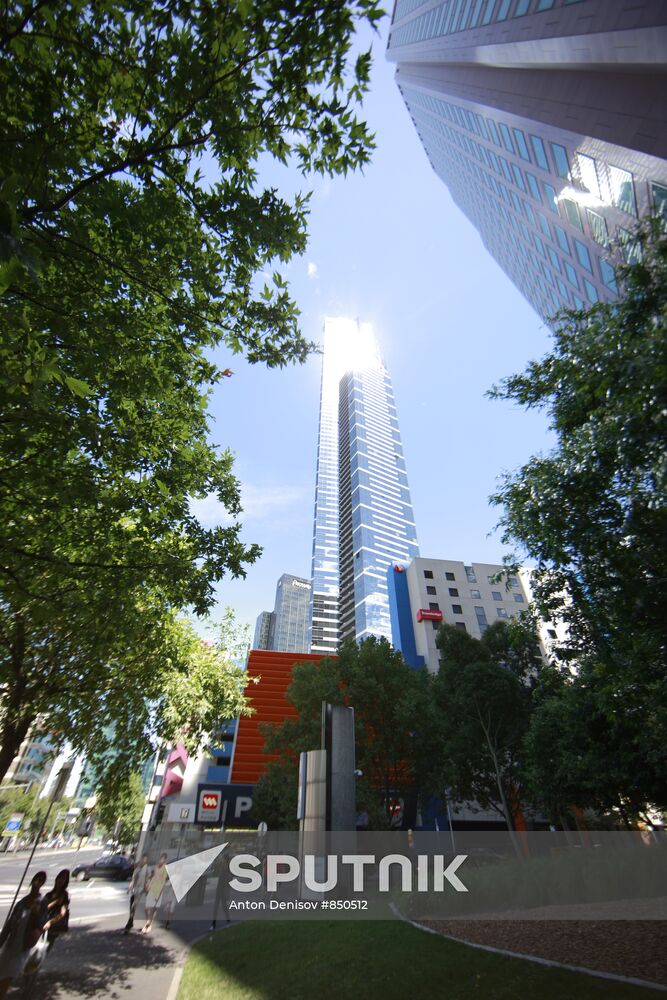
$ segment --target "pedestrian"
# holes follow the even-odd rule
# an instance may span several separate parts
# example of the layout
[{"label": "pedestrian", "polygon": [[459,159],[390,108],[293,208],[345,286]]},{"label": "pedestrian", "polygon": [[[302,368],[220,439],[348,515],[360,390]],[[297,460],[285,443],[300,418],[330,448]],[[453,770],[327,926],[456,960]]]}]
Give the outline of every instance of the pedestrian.
[{"label": "pedestrian", "polygon": [[146,912],[146,921],[142,929],[141,933],[146,934],[150,932],[161,897],[168,877],[168,873],[166,867],[166,860],[167,856],[164,852],[160,856],[156,867],[147,881],[147,891],[145,904]]},{"label": "pedestrian", "polygon": [[124,934],[129,934],[134,924],[135,913],[137,906],[141,901],[142,896],[146,893],[146,885],[149,872],[148,865],[148,857],[145,853],[141,858],[140,862],[134,868],[131,881],[128,887],[128,891],[130,895],[130,904],[129,917],[124,929]]},{"label": "pedestrian", "polygon": [[57,875],[52,889],[44,896],[43,903],[45,910],[45,925],[47,925],[48,941],[47,951],[50,951],[58,936],[69,931],[69,921],[70,899],[67,889],[70,879],[70,873],[68,869],[63,869]]},{"label": "pedestrian", "polygon": [[164,920],[164,928],[168,930],[172,918],[176,903],[176,897],[171,883],[168,879],[161,896],[161,908]]},{"label": "pedestrian", "polygon": [[33,936],[36,940],[28,952],[24,965],[23,991],[22,996],[26,998],[32,995],[32,990],[44,960],[59,935],[68,931],[70,899],[67,889],[69,884],[70,874],[68,868],[58,872],[53,887],[40,901],[39,927],[35,929]]},{"label": "pedestrian", "polygon": [[226,923],[230,922],[228,907],[229,887],[228,883],[229,869],[229,860],[225,854],[219,857],[216,868],[218,877],[216,887],[213,916],[209,929],[211,932],[216,930],[218,917],[220,910],[223,911]]},{"label": "pedestrian", "polygon": [[4,998],[14,978],[22,972],[30,950],[38,942],[43,926],[40,892],[46,880],[46,873],[40,870],[32,877],[29,893],[15,905],[0,934],[0,998]]}]

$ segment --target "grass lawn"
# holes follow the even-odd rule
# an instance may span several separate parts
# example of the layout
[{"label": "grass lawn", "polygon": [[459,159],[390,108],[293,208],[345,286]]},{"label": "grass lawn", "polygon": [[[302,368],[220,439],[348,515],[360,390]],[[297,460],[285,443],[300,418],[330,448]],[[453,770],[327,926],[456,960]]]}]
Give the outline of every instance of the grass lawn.
[{"label": "grass lawn", "polygon": [[400,921],[285,921],[246,922],[212,935],[195,945],[185,967],[177,1000],[349,1000],[418,1000],[444,997],[451,1000],[629,1000],[654,996],[653,991],[547,967],[474,949],[422,931]]}]

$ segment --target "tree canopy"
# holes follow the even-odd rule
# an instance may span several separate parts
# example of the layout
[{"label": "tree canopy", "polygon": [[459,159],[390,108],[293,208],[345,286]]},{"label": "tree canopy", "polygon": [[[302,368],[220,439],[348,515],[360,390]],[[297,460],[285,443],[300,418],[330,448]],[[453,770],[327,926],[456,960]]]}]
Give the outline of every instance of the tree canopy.
[{"label": "tree canopy", "polygon": [[431,685],[432,700],[429,711],[432,747],[429,784],[434,792],[451,796],[454,801],[472,802],[485,809],[496,810],[512,830],[525,797],[523,744],[530,721],[533,691],[541,664],[535,633],[529,623],[515,620],[510,622],[497,621],[487,629],[480,640],[445,623],[439,630],[436,641],[440,654],[440,668]]},{"label": "tree canopy", "polygon": [[637,796],[637,783],[644,785],[644,801],[651,801],[661,775],[665,787],[664,747],[667,736],[667,659],[665,649],[667,506],[665,447],[667,429],[667,236],[657,223],[647,225],[640,236],[641,260],[618,269],[619,299],[613,304],[597,304],[587,311],[562,313],[555,330],[553,348],[541,361],[530,363],[525,373],[510,377],[492,395],[548,411],[558,443],[551,453],[534,457],[516,472],[505,475],[493,500],[503,508],[501,520],[505,541],[514,544],[537,565],[533,582],[537,608],[546,620],[558,616],[569,625],[569,650],[591,683],[575,684],[557,709],[566,712],[576,695],[584,699],[580,709],[606,721],[606,740],[615,732],[617,754],[627,750],[626,775],[631,761],[635,774],[633,798]]},{"label": "tree canopy", "polygon": [[326,3],[209,3],[91,0],[12,0],[0,20],[0,397],[0,685],[0,777],[30,726],[43,710],[57,731],[68,733],[67,712],[87,718],[87,730],[115,719],[124,725],[123,698],[152,694],[166,665],[187,669],[182,653],[197,648],[181,635],[174,655],[175,611],[188,608],[203,615],[213,604],[216,583],[227,573],[239,577],[260,551],[242,540],[240,524],[206,527],[192,515],[190,500],[213,493],[234,518],[242,511],[231,455],[210,445],[206,401],[222,375],[211,356],[216,345],[274,366],[304,359],[311,347],[298,330],[298,311],[276,266],[306,248],[307,195],[289,201],[257,180],[260,157],[297,161],[305,172],[338,173],[364,164],[373,140],[355,111],[368,82],[369,53],[348,64],[356,24],[381,16],[373,0]]},{"label": "tree canopy", "polygon": [[112,836],[117,844],[133,844],[138,835],[145,803],[145,794],[140,774],[133,772],[118,786],[112,789],[105,789],[98,795],[95,810],[100,824],[107,835]]},{"label": "tree canopy", "polygon": [[259,780],[255,795],[255,815],[277,828],[295,827],[298,756],[300,752],[319,748],[321,744],[321,710],[323,701],[353,706],[355,713],[356,766],[363,773],[357,782],[357,811],[368,812],[370,828],[387,829],[392,823],[392,799],[417,787],[420,760],[417,727],[426,710],[427,688],[425,673],[408,668],[401,654],[393,649],[386,639],[369,638],[358,644],[350,639],[341,645],[337,658],[325,658],[319,662],[310,661],[295,665],[287,698],[298,710],[298,717],[286,719],[282,724],[266,726],[266,752],[278,754],[278,759]]}]

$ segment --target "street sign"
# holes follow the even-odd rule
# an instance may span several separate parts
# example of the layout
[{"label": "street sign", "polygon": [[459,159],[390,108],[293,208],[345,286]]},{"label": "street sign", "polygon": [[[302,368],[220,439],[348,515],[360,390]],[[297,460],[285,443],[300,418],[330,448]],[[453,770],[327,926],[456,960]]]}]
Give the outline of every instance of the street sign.
[{"label": "street sign", "polygon": [[16,813],[11,815],[6,824],[4,831],[2,832],[2,836],[9,837],[15,836],[20,830],[21,824],[25,814]]}]

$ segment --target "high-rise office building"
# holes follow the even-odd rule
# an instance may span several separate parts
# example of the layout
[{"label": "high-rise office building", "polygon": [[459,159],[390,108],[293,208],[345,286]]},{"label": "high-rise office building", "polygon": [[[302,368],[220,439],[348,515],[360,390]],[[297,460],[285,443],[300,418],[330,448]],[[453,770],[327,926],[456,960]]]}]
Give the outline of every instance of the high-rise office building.
[{"label": "high-rise office building", "polygon": [[393,561],[410,559],[418,554],[415,526],[390,376],[377,349],[370,325],[343,318],[325,319],[313,548],[313,583],[310,639],[312,652],[335,652],[339,641],[352,636],[358,640],[374,635],[392,638],[386,577],[387,568]]},{"label": "high-rise office building", "polygon": [[254,649],[272,649],[275,616],[273,612],[263,611],[257,616],[252,647]]},{"label": "high-rise office building", "polygon": [[667,108],[664,98],[667,63],[667,6],[658,0],[396,0],[387,56],[398,64],[397,83],[434,170],[447,185],[455,201],[477,228],[486,247],[540,315],[548,319],[561,307],[586,307],[597,301],[612,301],[617,294],[613,265],[622,257],[631,261],[637,252],[633,234],[639,219],[649,213],[667,215]]},{"label": "high-rise office building", "polygon": [[310,581],[290,574],[282,574],[277,582],[274,612],[261,612],[256,621],[253,648],[286,652],[308,652],[309,611],[311,588]]}]

